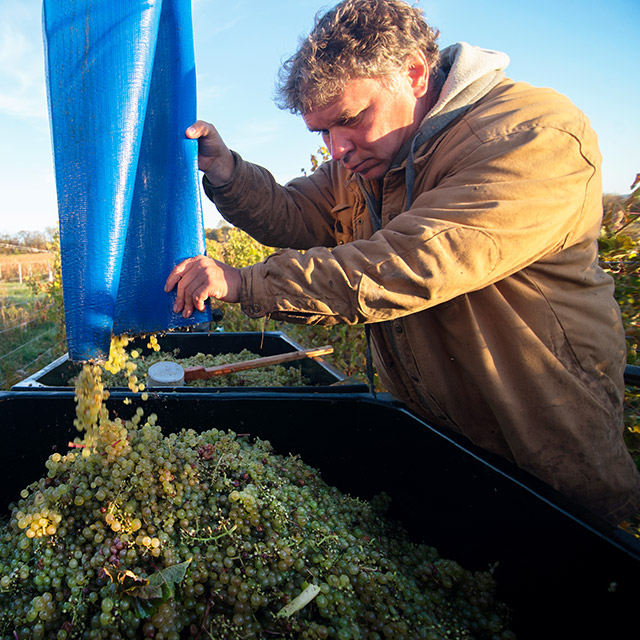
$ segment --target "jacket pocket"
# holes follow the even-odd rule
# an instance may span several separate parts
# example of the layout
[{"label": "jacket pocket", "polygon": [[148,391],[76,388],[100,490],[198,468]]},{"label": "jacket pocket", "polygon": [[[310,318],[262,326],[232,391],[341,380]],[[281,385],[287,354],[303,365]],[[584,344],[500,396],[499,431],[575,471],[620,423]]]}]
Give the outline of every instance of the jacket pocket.
[{"label": "jacket pocket", "polygon": [[353,230],[353,210],[351,205],[344,203],[342,203],[335,206],[331,211],[331,212],[334,217],[334,231],[336,240],[336,244],[341,245],[353,241],[354,237]]}]

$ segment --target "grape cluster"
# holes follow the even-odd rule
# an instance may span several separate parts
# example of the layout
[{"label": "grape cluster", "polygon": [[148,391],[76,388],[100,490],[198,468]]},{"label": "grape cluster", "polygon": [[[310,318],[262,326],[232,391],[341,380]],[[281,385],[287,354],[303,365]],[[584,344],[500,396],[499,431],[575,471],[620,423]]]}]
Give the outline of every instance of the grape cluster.
[{"label": "grape cluster", "polygon": [[[138,381],[138,377],[135,373],[137,366],[135,361],[139,356],[139,352],[134,350],[129,353],[126,349],[130,342],[130,338],[125,335],[113,337],[111,343],[109,357],[104,366],[104,370],[107,376],[109,374],[116,376],[120,375],[120,378],[125,384],[121,386],[128,386],[130,390],[134,392],[143,391],[145,387],[144,383]],[[160,351],[160,347],[155,336],[152,336],[146,346],[154,352]]]},{"label": "grape cluster", "polygon": [[215,428],[200,433],[188,428],[164,435],[155,416],[138,407],[130,419],[110,418],[104,403],[105,393],[98,365],[86,365],[76,386],[78,416],[75,425],[83,430],[66,454],[53,453],[46,462],[46,475],[23,490],[11,507],[10,521],[0,527],[0,639],[5,640],[119,640],[138,638],[177,640],[189,638],[386,639],[511,639],[506,608],[496,600],[492,571],[471,573],[452,560],[440,558],[435,548],[410,542],[402,531],[383,517],[388,501],[382,496],[367,502],[345,495],[324,482],[318,472],[296,457],[275,454],[269,442]]}]

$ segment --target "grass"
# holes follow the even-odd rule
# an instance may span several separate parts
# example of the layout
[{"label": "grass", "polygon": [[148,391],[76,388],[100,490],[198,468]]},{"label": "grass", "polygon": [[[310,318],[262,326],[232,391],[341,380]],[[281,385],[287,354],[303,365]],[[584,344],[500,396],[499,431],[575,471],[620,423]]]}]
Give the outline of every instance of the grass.
[{"label": "grass", "polygon": [[23,306],[27,306],[31,304],[35,301],[41,300],[42,296],[35,297],[32,291],[26,283],[12,282],[0,282],[0,306],[7,306],[12,305]]},{"label": "grass", "polygon": [[46,308],[43,295],[35,295],[30,287],[25,283],[2,281],[0,285],[0,388],[8,389],[14,384],[46,365],[64,349],[64,345],[58,345],[58,329],[55,322],[46,317]]}]

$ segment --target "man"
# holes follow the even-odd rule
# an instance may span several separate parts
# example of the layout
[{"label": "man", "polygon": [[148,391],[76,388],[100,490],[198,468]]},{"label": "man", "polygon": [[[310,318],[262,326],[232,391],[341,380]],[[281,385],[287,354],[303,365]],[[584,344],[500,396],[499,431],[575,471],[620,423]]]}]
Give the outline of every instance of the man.
[{"label": "man", "polygon": [[613,298],[613,281],[597,265],[597,239],[602,217],[600,159],[596,138],[584,115],[560,94],[504,78],[507,56],[461,43],[438,52],[435,32],[425,23],[421,11],[400,0],[345,0],[323,16],[283,69],[280,86],[281,105],[301,115],[310,130],[320,132],[333,158],[312,174],[279,186],[265,169],[247,162],[228,149],[213,126],[200,120],[187,130],[187,137],[197,138],[205,191],[225,218],[266,245],[290,247],[253,266],[239,270],[199,255],[178,265],[167,279],[167,292],[177,286],[176,311],[188,316],[209,297],[240,303],[245,314],[310,324],[366,323],[370,328],[375,363],[384,386],[427,420],[465,434],[471,441],[516,463],[611,522],[619,522],[640,507],[640,477],[623,442],[622,410],[625,345],[619,310]]}]

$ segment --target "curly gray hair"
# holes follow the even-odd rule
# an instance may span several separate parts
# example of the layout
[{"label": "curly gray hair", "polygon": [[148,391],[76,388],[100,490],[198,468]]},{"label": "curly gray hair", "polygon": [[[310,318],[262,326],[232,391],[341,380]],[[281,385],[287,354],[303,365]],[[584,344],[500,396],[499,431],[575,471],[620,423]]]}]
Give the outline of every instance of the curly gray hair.
[{"label": "curly gray hair", "polygon": [[408,56],[418,50],[423,52],[431,70],[437,67],[439,60],[439,50],[436,42],[439,32],[428,25],[421,9],[412,6],[401,0],[344,0],[316,19],[314,28],[306,38],[302,39],[296,53],[282,65],[276,90],[276,102],[280,108],[299,114],[308,113],[311,109],[324,107],[341,93],[348,82],[356,78],[390,78],[402,68]]}]

